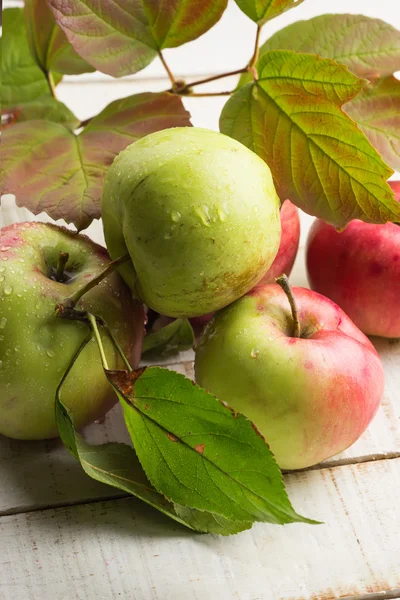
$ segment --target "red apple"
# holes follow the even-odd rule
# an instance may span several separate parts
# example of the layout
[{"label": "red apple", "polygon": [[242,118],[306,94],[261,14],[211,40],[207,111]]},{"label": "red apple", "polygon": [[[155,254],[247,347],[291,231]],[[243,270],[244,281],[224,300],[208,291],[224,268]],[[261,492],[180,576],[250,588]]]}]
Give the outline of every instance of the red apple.
[{"label": "red apple", "polygon": [[254,422],[269,444],[281,469],[295,469],[308,467],[341,452],[358,439],[372,419],[381,401],[384,385],[383,367],[376,351],[368,339],[336,304],[318,293],[302,288],[291,289],[298,307],[301,337],[294,337],[293,320],[286,295],[276,283],[257,287],[228,307],[216,313],[201,337],[196,351],[195,368],[196,381],[234,409],[244,414]]},{"label": "red apple", "polygon": [[282,233],[278,252],[271,266],[257,285],[269,283],[274,283],[276,278],[285,273],[288,277],[292,270],[298,249],[300,236],[300,221],[297,207],[288,200],[285,200],[281,208],[280,214]]},{"label": "red apple", "polygon": [[[288,277],[292,270],[298,249],[300,236],[300,221],[297,207],[288,200],[285,200],[280,210],[281,228],[281,237],[278,252],[272,264],[261,280],[258,284],[274,283],[276,278],[285,273]],[[190,319],[195,330],[201,330],[208,322],[212,318],[213,312],[208,314]]]},{"label": "red apple", "polygon": [[[311,287],[335,301],[364,333],[391,338],[400,337],[400,226],[392,223],[382,225],[370,224],[357,220],[352,221],[343,232],[339,233],[331,226],[317,219],[310,230],[307,245],[307,263],[308,279]],[[389,182],[397,198],[400,202],[400,181]]]}]

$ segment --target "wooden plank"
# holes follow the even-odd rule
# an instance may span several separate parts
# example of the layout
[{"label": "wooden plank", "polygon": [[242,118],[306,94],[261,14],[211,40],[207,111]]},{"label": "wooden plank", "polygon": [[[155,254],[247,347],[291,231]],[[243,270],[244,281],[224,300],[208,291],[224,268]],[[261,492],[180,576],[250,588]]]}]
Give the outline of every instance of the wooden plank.
[{"label": "wooden plank", "polygon": [[227,538],[193,534],[132,498],[47,510],[0,518],[0,538],[3,544],[0,559],[0,589],[3,600],[31,600],[70,599],[95,600],[121,597],[136,600],[203,600],[207,598],[222,600],[330,600],[372,594],[371,598],[400,596],[400,522],[398,508],[400,484],[400,459],[290,474],[286,478],[289,494],[296,508],[304,514],[325,521],[322,525],[311,526],[300,524],[281,527],[263,524],[256,524],[251,531]]}]

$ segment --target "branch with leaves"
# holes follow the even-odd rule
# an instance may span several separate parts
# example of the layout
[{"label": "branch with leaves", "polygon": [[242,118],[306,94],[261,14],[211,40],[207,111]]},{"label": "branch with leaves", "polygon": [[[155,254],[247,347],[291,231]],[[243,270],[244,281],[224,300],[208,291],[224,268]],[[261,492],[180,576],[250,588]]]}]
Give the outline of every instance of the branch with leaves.
[{"label": "branch with leaves", "polygon": [[[183,82],[176,78],[165,59],[163,49],[180,46],[200,36],[218,21],[226,8],[226,0],[203,0],[194,7],[194,0],[179,0],[176,12],[168,11],[163,3],[148,3],[145,22],[136,20],[133,6],[124,11],[112,0],[103,3],[101,16],[92,4],[76,0],[26,0],[25,10],[15,8],[4,10],[4,34],[2,103],[4,116],[2,190],[16,195],[17,203],[37,213],[45,210],[53,219],[63,218],[81,230],[100,215],[100,197],[104,175],[115,155],[140,137],[162,128],[191,125],[183,103],[184,97],[231,96],[221,115],[221,131],[237,139],[261,156],[271,168],[278,191],[307,212],[342,228],[354,217],[373,222],[400,221],[400,210],[386,181],[394,169],[400,169],[400,83],[392,74],[400,68],[400,32],[384,22],[357,15],[325,15],[294,23],[278,32],[260,46],[260,35],[265,22],[300,4],[297,0],[274,1],[236,0],[239,7],[256,24],[255,41],[250,61],[244,67],[191,82]],[[97,69],[115,77],[136,73],[159,57],[173,86],[163,93],[143,93],[113,102],[98,115],[81,122],[56,97],[56,87],[64,74],[88,72]],[[238,89],[213,93],[204,88],[208,83],[241,74]],[[97,29],[96,37],[87,37],[88,23]]]},{"label": "branch with leaves", "polygon": [[[95,4],[86,0],[25,0],[25,9],[13,8],[3,11],[2,159],[1,191],[16,194],[17,203],[37,214],[43,211],[56,220],[61,218],[82,230],[101,215],[100,200],[105,173],[117,154],[140,137],[165,128],[191,126],[184,103],[188,97],[229,96],[221,115],[220,129],[258,154],[270,166],[278,193],[310,214],[342,228],[354,217],[370,222],[400,221],[400,207],[386,181],[394,169],[400,170],[400,83],[393,74],[400,69],[400,32],[382,21],[357,15],[325,15],[287,26],[260,45],[263,23],[300,4],[304,0],[236,0],[238,7],[255,23],[255,36],[248,63],[240,68],[186,83],[176,77],[165,58],[164,49],[178,47],[202,35],[221,18],[228,0],[175,0],[173,12],[165,2],[143,0],[143,17],[138,21],[133,2],[122,9],[116,0],[104,0],[99,14]],[[134,495],[191,529],[228,535],[248,528],[256,521],[279,523],[300,522],[312,523],[295,512],[286,494],[281,473],[265,441],[250,422],[181,375],[156,367],[133,371],[124,355],[125,371],[110,371],[98,328],[106,329],[117,352],[122,350],[102,320],[74,308],[89,285],[59,308],[59,317],[80,319],[88,325],[88,334],[73,359],[58,388],[56,400],[57,423],[63,441],[90,477]],[[96,339],[106,374],[122,406],[133,448],[122,444],[89,445],[74,429],[73,421],[62,401],[62,387],[79,355],[92,337]],[[155,59],[161,60],[170,84],[163,93],[142,93],[114,101],[98,114],[81,122],[57,97],[57,86],[65,74],[78,74],[98,70],[116,78],[137,73]],[[179,319],[146,337],[144,352],[179,350],[193,346],[193,331],[187,319]],[[206,87],[210,82],[241,75],[235,90],[215,92]],[[62,279],[67,256],[61,257],[55,277]],[[97,36],[88,36],[89,27]]]}]

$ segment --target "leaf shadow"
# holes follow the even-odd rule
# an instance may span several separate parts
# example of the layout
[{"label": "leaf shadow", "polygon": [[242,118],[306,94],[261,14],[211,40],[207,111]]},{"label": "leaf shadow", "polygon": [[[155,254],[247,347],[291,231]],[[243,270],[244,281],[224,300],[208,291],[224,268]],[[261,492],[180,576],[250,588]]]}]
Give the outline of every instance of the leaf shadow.
[{"label": "leaf shadow", "polygon": [[2,482],[0,493],[0,515],[21,515],[40,528],[45,527],[50,536],[58,534],[61,526],[74,530],[79,523],[79,531],[101,530],[112,531],[119,536],[138,535],[145,537],[181,537],[193,533],[155,509],[121,491],[95,481],[85,474],[80,465],[68,452],[59,440],[30,442],[13,440],[0,436],[0,471]]}]

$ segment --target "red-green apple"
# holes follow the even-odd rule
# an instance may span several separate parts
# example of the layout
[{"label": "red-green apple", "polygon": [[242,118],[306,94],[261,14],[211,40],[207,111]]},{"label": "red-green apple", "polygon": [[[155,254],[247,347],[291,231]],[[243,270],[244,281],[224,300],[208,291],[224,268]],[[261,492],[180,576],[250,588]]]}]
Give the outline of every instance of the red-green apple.
[{"label": "red-green apple", "polygon": [[[20,223],[0,229],[0,434],[19,439],[42,439],[56,437],[58,433],[55,420],[54,406],[56,389],[74,354],[87,334],[88,327],[85,323],[58,318],[55,313],[56,306],[82,287],[108,265],[110,260],[105,250],[86,237],[56,226],[40,223]],[[139,361],[144,327],[144,309],[132,298],[129,290],[117,273],[113,273],[80,300],[77,308],[90,312],[104,319],[135,367]],[[102,416],[115,402],[115,395],[105,377],[96,343],[92,341],[86,347],[73,367],[61,391],[61,398],[72,413],[76,427],[80,427]],[[108,337],[103,332],[102,338],[111,369],[121,364]],[[64,272],[57,270],[60,252],[69,254]]]},{"label": "red-green apple", "polygon": [[131,260],[120,267],[120,271],[136,297],[140,298],[147,306],[161,314],[174,317],[195,317],[211,312],[229,304],[254,286],[271,265],[278,250],[280,238],[279,201],[268,165],[254,153],[238,142],[222,134],[204,129],[187,127],[167,129],[145,136],[121,152],[107,172],[102,197],[102,215],[107,248],[114,259],[129,253]]},{"label": "red-green apple", "polygon": [[[364,333],[391,338],[400,337],[400,226],[392,223],[381,225],[365,223],[359,220],[352,221],[343,232],[339,233],[331,226],[317,219],[311,227],[307,244],[307,263],[308,279],[311,287],[335,301]],[[400,181],[389,182],[400,202]]]},{"label": "red-green apple", "polygon": [[311,466],[344,450],[359,438],[372,419],[382,398],[384,383],[384,374],[380,359],[372,344],[337,305],[323,296],[310,290],[296,287],[292,290],[298,309],[301,337],[295,337],[293,319],[287,297],[278,284],[256,286],[251,292],[216,314],[206,328],[197,346],[195,364],[196,381],[235,410],[244,414],[253,421],[270,446],[280,467],[284,469],[297,469]]},{"label": "red-green apple", "polygon": [[[289,276],[292,270],[298,249],[300,236],[300,221],[297,207],[287,199],[282,205],[280,212],[281,228],[281,237],[278,252],[271,266],[263,276],[259,284],[274,283],[275,279],[284,273]],[[213,313],[191,319],[193,327],[198,330],[204,327],[211,318]]]}]

